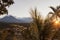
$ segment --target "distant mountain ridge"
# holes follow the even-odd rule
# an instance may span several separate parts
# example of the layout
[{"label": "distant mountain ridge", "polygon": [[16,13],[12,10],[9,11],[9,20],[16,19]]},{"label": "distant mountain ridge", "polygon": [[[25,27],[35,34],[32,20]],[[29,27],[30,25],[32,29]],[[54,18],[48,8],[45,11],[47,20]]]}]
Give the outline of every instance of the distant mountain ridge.
[{"label": "distant mountain ridge", "polygon": [[0,19],[0,22],[4,22],[11,23],[30,23],[32,20],[32,18],[15,18],[14,16],[8,15],[10,16],[6,16]]}]

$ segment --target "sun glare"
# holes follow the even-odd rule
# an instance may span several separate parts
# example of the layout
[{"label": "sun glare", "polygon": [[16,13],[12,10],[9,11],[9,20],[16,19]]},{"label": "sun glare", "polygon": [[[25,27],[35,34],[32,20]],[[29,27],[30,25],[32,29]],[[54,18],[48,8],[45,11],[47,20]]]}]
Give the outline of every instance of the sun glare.
[{"label": "sun glare", "polygon": [[54,18],[53,23],[54,28],[60,28],[60,19],[58,18],[59,19],[55,19]]},{"label": "sun glare", "polygon": [[53,21],[55,24],[59,24],[60,22],[60,18],[56,18],[58,19],[54,19]]},{"label": "sun glare", "polygon": [[56,20],[55,23],[58,24],[59,22],[60,21]]}]

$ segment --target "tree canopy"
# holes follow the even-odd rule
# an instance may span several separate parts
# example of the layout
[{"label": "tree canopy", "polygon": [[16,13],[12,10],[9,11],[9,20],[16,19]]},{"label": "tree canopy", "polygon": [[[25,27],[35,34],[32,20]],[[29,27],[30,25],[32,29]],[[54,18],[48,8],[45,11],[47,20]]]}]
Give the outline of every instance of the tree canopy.
[{"label": "tree canopy", "polygon": [[14,3],[14,1],[12,0],[0,0],[0,15],[7,14],[8,14],[8,11],[6,7],[8,6],[8,7]]}]

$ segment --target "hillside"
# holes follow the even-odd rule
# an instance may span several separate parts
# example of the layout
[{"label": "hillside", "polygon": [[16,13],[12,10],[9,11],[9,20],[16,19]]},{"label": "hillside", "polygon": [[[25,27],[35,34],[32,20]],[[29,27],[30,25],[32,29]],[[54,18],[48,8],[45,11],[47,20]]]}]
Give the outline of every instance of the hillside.
[{"label": "hillside", "polygon": [[15,18],[14,16],[8,15],[10,16],[6,16],[0,19],[0,22],[12,23],[29,23],[33,20],[30,18]]}]

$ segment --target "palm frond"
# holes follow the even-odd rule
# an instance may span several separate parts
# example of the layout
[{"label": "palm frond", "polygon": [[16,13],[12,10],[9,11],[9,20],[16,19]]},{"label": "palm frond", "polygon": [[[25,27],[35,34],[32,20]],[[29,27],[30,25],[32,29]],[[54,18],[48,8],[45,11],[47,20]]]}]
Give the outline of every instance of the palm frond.
[{"label": "palm frond", "polygon": [[57,6],[57,10],[58,8],[59,10],[60,6]]},{"label": "palm frond", "polygon": [[[42,29],[43,31],[42,23],[43,25],[42,21],[43,23],[43,20],[41,16],[37,10],[37,8],[33,9],[35,10],[32,9],[30,13],[33,20],[33,23],[32,24],[36,25],[33,27],[37,29],[35,30],[38,30],[38,33],[39,37],[37,38],[41,39]],[[32,25],[31,24],[31,26],[32,26]],[[36,31],[36,33],[37,33],[37,32]]]},{"label": "palm frond", "polygon": [[50,8],[54,11],[52,12],[56,12],[56,9],[54,7],[50,6]]}]

